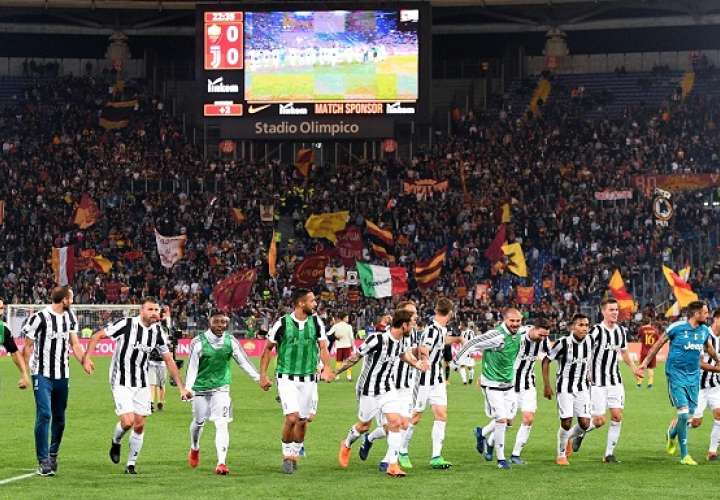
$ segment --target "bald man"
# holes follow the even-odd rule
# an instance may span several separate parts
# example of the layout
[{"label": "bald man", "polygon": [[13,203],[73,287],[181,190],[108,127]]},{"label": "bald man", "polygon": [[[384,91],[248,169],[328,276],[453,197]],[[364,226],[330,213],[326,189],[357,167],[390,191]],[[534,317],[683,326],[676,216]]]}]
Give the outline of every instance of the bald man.
[{"label": "bald man", "polygon": [[486,459],[492,460],[492,446],[486,445],[487,441],[493,442],[499,469],[510,469],[510,463],[505,457],[504,451],[506,427],[515,413],[517,398],[513,390],[515,373],[514,364],[520,348],[521,336],[518,332],[522,323],[522,317],[520,311],[514,308],[508,308],[503,315],[503,321],[499,325],[466,343],[456,355],[453,363],[458,364],[462,363],[464,358],[478,351],[484,351],[482,366],[481,385],[485,398],[485,411],[491,422],[483,428],[476,428],[477,450],[485,455]]}]

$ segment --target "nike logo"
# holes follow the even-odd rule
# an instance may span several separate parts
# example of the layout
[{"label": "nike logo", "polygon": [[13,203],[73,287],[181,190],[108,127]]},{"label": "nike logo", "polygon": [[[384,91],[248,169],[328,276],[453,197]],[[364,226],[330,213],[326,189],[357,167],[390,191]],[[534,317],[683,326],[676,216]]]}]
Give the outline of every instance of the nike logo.
[{"label": "nike logo", "polygon": [[249,114],[254,114],[270,107],[272,105],[262,105],[258,106],[250,105],[248,109]]}]

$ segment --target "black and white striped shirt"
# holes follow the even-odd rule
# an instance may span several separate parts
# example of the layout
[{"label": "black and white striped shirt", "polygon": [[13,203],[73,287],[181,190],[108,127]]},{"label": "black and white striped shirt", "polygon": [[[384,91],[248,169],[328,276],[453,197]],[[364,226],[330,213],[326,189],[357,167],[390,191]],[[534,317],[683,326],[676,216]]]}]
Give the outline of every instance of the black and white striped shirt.
[{"label": "black and white striped shirt", "polygon": [[549,351],[547,355],[548,359],[558,361],[558,368],[556,374],[556,389],[557,393],[575,393],[589,389],[588,376],[589,368],[593,353],[593,341],[588,334],[581,342],[575,338],[573,333],[560,339]]},{"label": "black and white striped shirt", "polygon": [[422,386],[429,386],[444,383],[443,352],[447,332],[447,328],[440,325],[433,320],[433,323],[427,326],[423,331],[420,338],[419,345],[429,348],[429,359],[430,367],[428,371],[420,373],[418,384]]},{"label": "black and white striped shirt", "polygon": [[357,396],[378,396],[395,389],[395,368],[398,358],[408,350],[408,341],[404,338],[397,340],[393,337],[389,329],[382,332],[377,332],[368,336],[358,349],[358,354],[364,358],[362,371],[356,386]]},{"label": "black and white striped shirt", "polygon": [[592,339],[593,347],[593,351],[591,371],[591,379],[592,385],[601,387],[617,385],[622,385],[622,380],[619,368],[619,359],[621,356],[621,352],[627,350],[627,338],[626,329],[617,323],[614,328],[610,329],[603,323],[598,323],[592,327],[588,335]]},{"label": "black and white striped shirt", "polygon": [[[707,389],[716,387],[720,387],[720,373],[702,370],[701,377],[701,389]],[[708,341],[711,342],[716,352],[720,352],[720,338],[713,333],[708,336]],[[713,360],[705,353],[703,357],[704,362],[711,364],[715,364]]]},{"label": "black and white striped shirt", "polygon": [[[405,362],[399,357],[393,369],[396,389],[401,390],[412,389],[417,370]],[[418,338],[417,332],[413,329],[409,337],[402,338],[405,343],[404,351],[409,351],[417,346]]]},{"label": "black and white striped shirt", "polygon": [[136,388],[147,387],[149,357],[152,350],[156,348],[160,355],[169,353],[168,340],[164,337],[159,322],[147,327],[142,324],[139,317],[127,317],[119,320],[105,328],[105,332],[108,337],[117,341],[110,368],[110,382],[112,386],[122,386]]},{"label": "black and white striped shirt", "polygon": [[76,315],[71,311],[66,311],[61,314],[55,314],[49,306],[44,309],[33,314],[22,328],[22,335],[34,341],[34,347],[30,364],[31,374],[44,376],[51,379],[62,379],[69,378],[69,354],[70,334],[77,335],[79,329]]},{"label": "black and white striped shirt", "polygon": [[536,384],[536,380],[534,370],[535,364],[538,358],[549,351],[550,345],[547,337],[536,340],[532,340],[529,336],[529,331],[534,327],[530,326],[522,326],[517,333],[521,335],[521,341],[518,355],[514,364],[515,375],[514,388],[515,393],[535,388]]}]

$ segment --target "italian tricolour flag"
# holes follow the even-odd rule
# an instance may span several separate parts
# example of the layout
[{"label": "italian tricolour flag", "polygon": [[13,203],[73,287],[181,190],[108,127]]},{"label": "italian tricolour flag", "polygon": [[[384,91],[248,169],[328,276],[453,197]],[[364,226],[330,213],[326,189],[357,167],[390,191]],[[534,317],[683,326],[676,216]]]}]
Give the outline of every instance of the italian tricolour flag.
[{"label": "italian tricolour flag", "polygon": [[381,298],[406,293],[408,289],[407,271],[405,267],[400,266],[386,267],[361,263],[357,262],[357,269],[363,293],[367,297]]}]

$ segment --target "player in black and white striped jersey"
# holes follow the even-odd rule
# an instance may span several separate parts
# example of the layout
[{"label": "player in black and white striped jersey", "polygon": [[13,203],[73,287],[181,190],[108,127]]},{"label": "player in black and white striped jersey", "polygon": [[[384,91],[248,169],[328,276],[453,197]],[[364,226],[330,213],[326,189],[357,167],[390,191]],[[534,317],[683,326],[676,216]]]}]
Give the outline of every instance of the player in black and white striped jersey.
[{"label": "player in black and white striped jersey", "polygon": [[[36,407],[35,438],[37,459],[39,463],[38,474],[44,476],[55,475],[58,467],[57,460],[65,426],[65,414],[69,389],[69,347],[72,346],[73,356],[81,363],[83,355],[83,350],[77,336],[79,329],[77,319],[71,308],[73,301],[73,291],[68,287],[54,287],[51,292],[52,304],[32,315],[22,329],[22,333],[25,337],[24,358],[31,371]],[[48,434],[50,434],[50,445],[48,449]]]},{"label": "player in black and white striped jersey", "polygon": [[[549,379],[549,363],[554,360],[558,362],[558,366],[556,378],[557,403],[560,420],[560,429],[558,430],[556,464],[561,465],[568,465],[567,457],[573,452],[569,441],[575,433],[586,431],[590,424],[590,392],[588,377],[592,354],[592,340],[587,334],[589,327],[589,318],[582,314],[577,314],[572,317],[570,334],[562,338],[551,348],[542,364],[542,369],[544,388],[544,396],[548,399],[552,399],[553,392]],[[571,429],[573,416],[577,418],[577,424]]]},{"label": "player in black and white striped jersey", "polygon": [[424,329],[420,337],[419,350],[421,357],[427,356],[430,366],[428,371],[420,374],[417,378],[413,395],[414,405],[412,418],[404,437],[399,457],[400,465],[406,467],[412,467],[409,457],[408,448],[413,435],[414,427],[420,420],[423,412],[428,404],[431,406],[434,418],[432,433],[432,452],[430,464],[432,468],[443,469],[451,467],[451,463],[446,461],[441,455],[447,418],[447,390],[445,381],[443,362],[443,352],[446,345],[461,341],[461,337],[448,335],[447,326],[452,317],[454,307],[452,301],[442,296],[436,301],[434,321]]},{"label": "player in black and white striped jersey", "polygon": [[[468,384],[472,385],[475,373],[475,358],[472,356],[465,356],[459,364],[451,364],[451,368],[458,371],[459,374],[464,385]],[[471,341],[476,335],[474,330],[475,326],[473,322],[463,323],[460,324],[460,336],[462,339],[462,344],[458,343],[452,344],[453,358],[454,358],[462,347],[464,345]]]},{"label": "player in black and white striped jersey", "polygon": [[115,339],[116,343],[110,369],[110,381],[117,415],[119,419],[114,431],[109,454],[113,463],[119,463],[120,455],[120,444],[124,435],[133,427],[129,443],[129,451],[125,474],[136,474],[135,465],[143,444],[145,419],[151,412],[151,398],[148,380],[149,358],[151,352],[156,348],[164,361],[180,392],[182,399],[192,399],[192,393],[185,388],[168,347],[168,341],[163,334],[159,324],[160,310],[157,301],[152,298],[144,298],[141,303],[140,316],[121,319],[95,333],[90,340],[83,362],[86,372],[91,373],[95,370],[90,357],[97,342],[105,338]]},{"label": "player in black and white striped jersey", "polygon": [[544,318],[536,318],[531,325],[522,326],[517,333],[521,335],[520,348],[514,366],[515,376],[514,389],[517,399],[517,403],[512,410],[511,415],[512,420],[519,409],[522,414],[522,422],[517,434],[510,460],[514,465],[524,465],[525,462],[521,459],[522,450],[529,439],[537,408],[537,396],[535,375],[534,370],[536,361],[550,350],[549,335],[549,322]]},{"label": "player in black and white striped jersey", "polygon": [[[409,364],[398,358],[393,368],[395,385],[400,403],[401,411],[401,435],[406,432],[412,416],[414,380],[417,376],[417,370]],[[377,415],[377,427],[371,432],[363,435],[363,441],[358,453],[362,461],[366,460],[374,441],[386,437],[387,431],[387,424],[382,414]],[[405,348],[415,350],[418,342],[417,321],[417,309],[413,301],[402,301],[397,306],[397,311],[405,310],[411,313],[411,331],[409,336],[402,339],[409,345]]]},{"label": "player in black and white striped jersey", "polygon": [[[701,359],[701,366],[702,370],[700,384],[700,390],[696,410],[691,421],[692,428],[697,428],[702,424],[704,411],[707,407],[712,411],[713,421],[707,458],[710,462],[718,460],[718,446],[720,442],[720,365],[711,362],[710,356],[706,352]],[[713,346],[716,352],[720,352],[720,309],[714,311],[712,323],[710,327],[711,333],[708,340]]]},{"label": "player in black and white striped jersey", "polygon": [[[600,305],[603,320],[592,327],[589,333],[593,343],[593,353],[590,376],[591,384],[591,406],[592,422],[587,432],[603,426],[606,421],[606,413],[609,409],[611,417],[603,463],[618,463],[614,451],[620,436],[624,405],[625,393],[619,367],[620,356],[630,368],[633,374],[636,370],[636,366],[629,354],[626,329],[618,323],[619,309],[617,300],[609,298],[602,301]],[[574,436],[572,443],[574,452],[579,451],[583,438],[587,434],[583,432]]]},{"label": "player in black and white striped jersey", "polygon": [[395,375],[394,368],[398,358],[403,358],[408,364],[422,370],[427,368],[427,363],[416,359],[412,352],[412,347],[404,340],[412,330],[412,312],[405,310],[397,310],[392,319],[391,329],[374,333],[368,337],[353,355],[338,368],[336,375],[357,363],[360,358],[364,358],[363,368],[357,383],[357,395],[359,404],[358,420],[350,429],[346,437],[340,444],[338,460],[341,467],[348,468],[351,445],[363,434],[368,431],[372,421],[379,413],[385,416],[388,428],[388,450],[382,462],[388,475],[396,477],[404,476],[405,472],[398,466],[398,451],[402,438],[400,431],[400,403],[394,380]]}]

